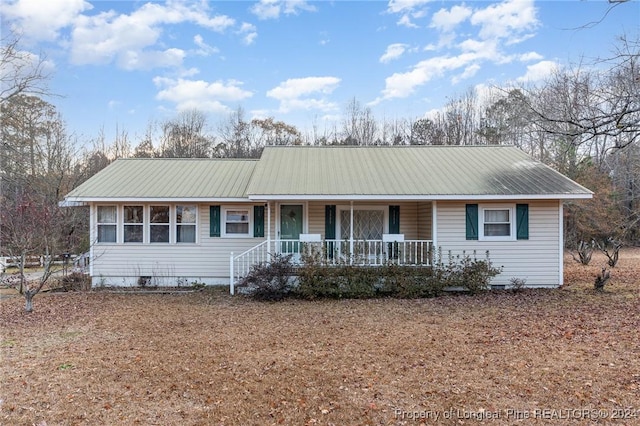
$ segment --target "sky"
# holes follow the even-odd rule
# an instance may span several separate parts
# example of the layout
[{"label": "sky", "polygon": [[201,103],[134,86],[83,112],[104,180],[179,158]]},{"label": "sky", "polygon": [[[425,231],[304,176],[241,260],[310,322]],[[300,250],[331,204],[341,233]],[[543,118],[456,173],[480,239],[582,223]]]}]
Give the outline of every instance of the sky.
[{"label": "sky", "polygon": [[57,96],[46,99],[57,107],[71,132],[81,139],[93,138],[102,130],[108,137],[124,130],[133,141],[142,137],[149,124],[173,118],[181,111],[196,108],[206,113],[212,131],[241,106],[247,119],[272,117],[308,133],[313,126],[323,129],[341,123],[348,104],[355,99],[362,108],[369,108],[377,119],[414,119],[426,116],[473,87],[480,93],[493,85],[535,84],[557,67],[592,62],[595,58],[612,56],[618,35],[637,37],[640,24],[640,2],[635,0],[612,7],[606,0],[565,0],[441,1],[429,0],[345,1],[262,0],[258,1],[169,1],[3,0],[0,5],[3,38],[11,29],[20,33],[23,50],[45,55],[50,89]]}]

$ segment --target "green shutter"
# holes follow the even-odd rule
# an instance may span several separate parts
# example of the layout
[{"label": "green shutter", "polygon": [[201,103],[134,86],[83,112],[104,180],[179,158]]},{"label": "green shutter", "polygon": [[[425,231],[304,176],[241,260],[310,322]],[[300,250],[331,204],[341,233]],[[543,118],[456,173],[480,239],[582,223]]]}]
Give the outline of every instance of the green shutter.
[{"label": "green shutter", "polygon": [[221,210],[219,205],[214,206],[210,206],[210,237],[221,237]]},{"label": "green shutter", "polygon": [[336,235],[336,205],[325,205],[325,239],[335,239]]},{"label": "green shutter", "polygon": [[466,240],[478,240],[478,204],[466,204]]},{"label": "green shutter", "polygon": [[265,229],[265,216],[264,214],[265,210],[264,206],[254,206],[254,237],[264,237]]},{"label": "green shutter", "polygon": [[400,206],[391,205],[389,208],[389,234],[400,234]]},{"label": "green shutter", "polygon": [[517,230],[516,234],[518,240],[524,240],[529,239],[529,213],[528,204],[516,204],[516,224]]}]

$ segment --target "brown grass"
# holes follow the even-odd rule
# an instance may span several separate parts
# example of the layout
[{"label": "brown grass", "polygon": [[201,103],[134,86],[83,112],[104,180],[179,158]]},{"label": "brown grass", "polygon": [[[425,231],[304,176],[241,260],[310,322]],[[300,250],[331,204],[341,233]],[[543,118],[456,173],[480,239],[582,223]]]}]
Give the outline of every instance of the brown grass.
[{"label": "brown grass", "polygon": [[[230,297],[220,290],[178,295],[111,294],[99,292],[36,295],[34,314],[23,314],[21,298],[0,300],[1,401],[0,424],[35,425],[157,424],[161,425],[250,424],[575,424],[592,423],[640,424],[640,391],[640,250],[626,249],[604,293],[593,292],[593,280],[605,258],[595,254],[591,266],[583,267],[567,257],[566,286],[557,290],[528,290],[518,293],[494,292],[478,296],[454,295],[424,300],[369,300],[263,303]],[[620,420],[598,419],[597,412],[567,411],[585,409],[625,418]],[[415,411],[418,416],[440,416],[438,420],[412,418]]]}]

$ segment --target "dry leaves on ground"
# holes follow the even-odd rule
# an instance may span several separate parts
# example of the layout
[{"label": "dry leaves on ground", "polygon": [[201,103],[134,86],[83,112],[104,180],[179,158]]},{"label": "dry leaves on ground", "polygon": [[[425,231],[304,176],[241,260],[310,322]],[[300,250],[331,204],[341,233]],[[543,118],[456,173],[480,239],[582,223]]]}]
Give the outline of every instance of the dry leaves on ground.
[{"label": "dry leaves on ground", "polygon": [[[591,266],[584,267],[567,258],[567,286],[557,290],[498,291],[476,296],[454,295],[422,300],[368,300],[257,302],[227,295],[219,289],[180,295],[86,293],[44,294],[36,296],[34,314],[22,314],[22,299],[0,300],[1,401],[0,422],[4,424],[90,425],[101,424],[257,424],[579,424],[585,422],[627,424],[640,423],[640,394],[640,281],[640,250],[625,250],[604,294],[591,289],[602,258],[595,256]],[[614,414],[627,419],[611,420]]]}]

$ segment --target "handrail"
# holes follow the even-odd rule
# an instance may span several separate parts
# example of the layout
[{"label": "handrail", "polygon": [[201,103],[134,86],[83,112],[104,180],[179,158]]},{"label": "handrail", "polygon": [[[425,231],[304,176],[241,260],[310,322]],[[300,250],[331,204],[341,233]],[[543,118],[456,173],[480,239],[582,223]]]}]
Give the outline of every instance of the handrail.
[{"label": "handrail", "polygon": [[254,265],[268,262],[271,254],[276,253],[292,254],[294,262],[298,263],[302,261],[302,254],[308,255],[313,254],[320,256],[320,261],[327,265],[350,264],[356,266],[379,266],[390,263],[405,266],[432,266],[433,240],[409,240],[394,242],[385,242],[381,240],[354,240],[352,246],[349,240],[334,240],[303,242],[296,240],[271,240],[271,248],[267,240],[237,255],[230,254],[230,293],[234,295],[236,282],[243,278]]}]

